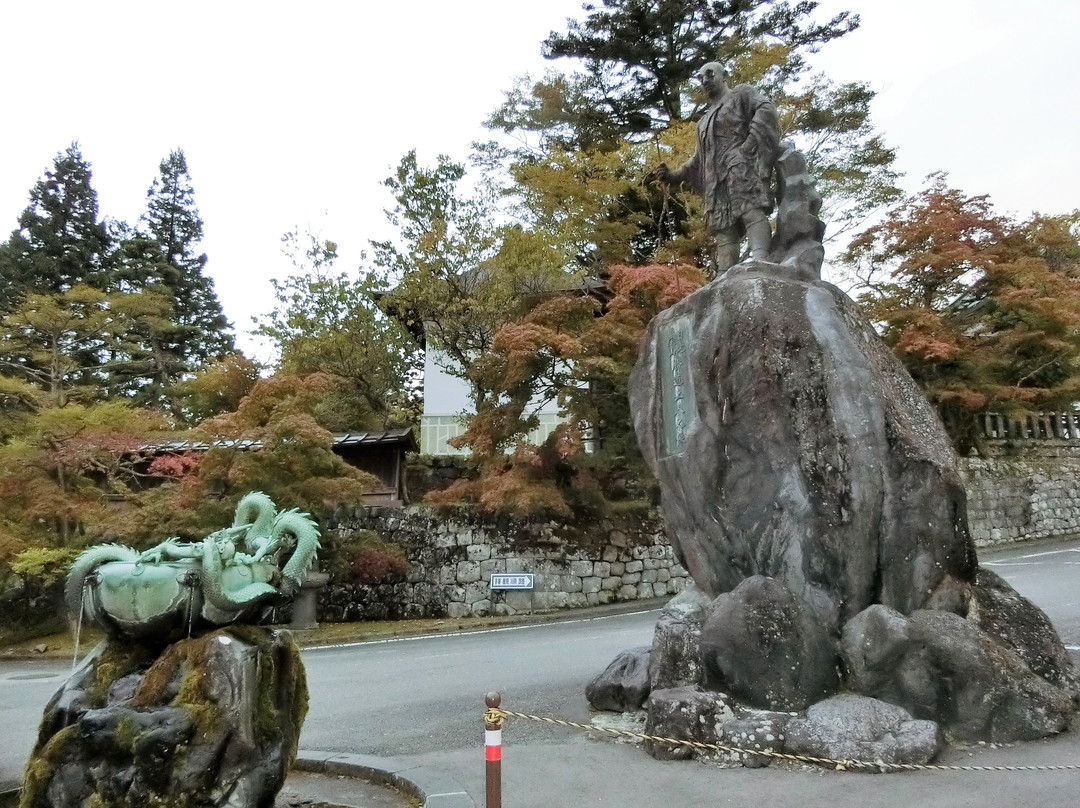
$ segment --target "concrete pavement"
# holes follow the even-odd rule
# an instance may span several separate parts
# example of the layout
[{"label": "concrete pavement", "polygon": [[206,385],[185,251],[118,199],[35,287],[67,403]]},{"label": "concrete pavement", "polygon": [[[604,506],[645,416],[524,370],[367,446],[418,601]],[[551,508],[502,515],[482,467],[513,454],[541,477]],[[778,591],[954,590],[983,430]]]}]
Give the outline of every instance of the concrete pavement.
[{"label": "concrete pavement", "polygon": [[[577,610],[562,624],[397,642],[304,653],[312,686],[312,710],[300,742],[318,760],[345,759],[341,753],[368,752],[364,765],[409,779],[410,773],[430,773],[448,785],[424,794],[454,795],[462,808],[484,804],[484,766],[480,694],[489,687],[505,687],[505,708],[588,722],[582,684],[623,647],[649,640],[652,615],[606,615],[598,621]],[[867,775],[778,766],[757,770],[723,768],[714,762],[656,762],[635,745],[587,738],[583,733],[510,719],[504,731],[504,806],[601,805],[750,805],[771,797],[804,806],[980,806],[1059,806],[1080,804],[1080,772],[915,773]],[[1018,548],[984,556],[983,562],[1047,610],[1068,646],[1080,650],[1080,541],[1067,544]],[[1057,738],[1001,748],[982,746],[948,749],[938,762],[959,765],[1080,765],[1080,735],[1074,732]],[[13,709],[37,714],[58,681],[24,677],[62,676],[63,666],[42,664],[17,669],[3,663],[0,674],[0,768],[11,745]],[[560,683],[554,686],[542,661],[550,655]],[[32,734],[21,742],[28,752]]]}]

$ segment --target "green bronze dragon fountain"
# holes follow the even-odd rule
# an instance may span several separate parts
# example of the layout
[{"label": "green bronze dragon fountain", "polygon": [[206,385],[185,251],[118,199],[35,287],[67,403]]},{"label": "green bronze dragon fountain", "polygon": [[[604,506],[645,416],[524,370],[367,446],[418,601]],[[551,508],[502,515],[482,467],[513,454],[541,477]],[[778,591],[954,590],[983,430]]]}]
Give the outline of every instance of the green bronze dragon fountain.
[{"label": "green bronze dragon fountain", "polygon": [[75,561],[66,581],[65,594],[67,605],[80,619],[84,616],[111,634],[139,638],[168,637],[205,623],[217,626],[254,619],[270,606],[285,602],[294,597],[320,549],[318,528],[309,515],[293,510],[277,511],[271,498],[259,491],[244,495],[237,507],[232,526],[210,534],[200,541],[186,542],[171,538],[143,552],[117,544],[98,545],[85,551]]}]

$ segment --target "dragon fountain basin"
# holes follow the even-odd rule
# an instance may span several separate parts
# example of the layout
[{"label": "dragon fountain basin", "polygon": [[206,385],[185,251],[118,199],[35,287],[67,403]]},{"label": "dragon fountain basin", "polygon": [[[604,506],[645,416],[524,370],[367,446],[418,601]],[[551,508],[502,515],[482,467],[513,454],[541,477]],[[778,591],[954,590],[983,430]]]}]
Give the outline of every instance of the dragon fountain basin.
[{"label": "dragon fountain basin", "polygon": [[240,499],[232,526],[210,534],[200,541],[186,542],[171,537],[145,552],[117,544],[98,545],[85,551],[76,559],[66,581],[65,598],[72,615],[90,620],[111,635],[138,639],[165,638],[191,631],[201,625],[219,626],[256,619],[270,607],[292,600],[315,560],[320,545],[318,528],[310,516],[294,509],[278,511],[268,495],[255,491]]}]

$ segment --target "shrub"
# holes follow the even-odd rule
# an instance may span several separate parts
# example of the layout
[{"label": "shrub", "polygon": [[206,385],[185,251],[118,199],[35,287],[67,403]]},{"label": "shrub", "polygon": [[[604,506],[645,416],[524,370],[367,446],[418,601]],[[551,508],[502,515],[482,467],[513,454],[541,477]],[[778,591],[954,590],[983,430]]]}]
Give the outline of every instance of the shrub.
[{"label": "shrub", "polygon": [[347,537],[335,539],[328,543],[328,552],[323,554],[324,566],[336,581],[370,585],[401,582],[409,572],[409,565],[404,551],[401,547],[385,541],[378,533],[368,530],[359,530]]},{"label": "shrub", "polygon": [[6,616],[0,627],[0,645],[56,632],[64,628],[66,610],[63,603],[63,583],[72,562],[79,552],[79,548],[54,548],[32,547],[12,556],[7,563],[7,573],[0,576],[0,612]]},{"label": "shrub", "polygon": [[11,571],[44,590],[64,580],[71,565],[82,549],[68,547],[58,548],[32,547],[15,555],[10,562]]}]

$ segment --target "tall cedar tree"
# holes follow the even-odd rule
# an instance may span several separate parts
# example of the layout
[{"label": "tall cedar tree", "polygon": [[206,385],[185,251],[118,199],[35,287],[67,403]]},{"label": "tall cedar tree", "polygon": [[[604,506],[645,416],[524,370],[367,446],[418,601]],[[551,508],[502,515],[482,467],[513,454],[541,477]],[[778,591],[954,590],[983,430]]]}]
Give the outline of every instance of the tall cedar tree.
[{"label": "tall cedar tree", "polygon": [[175,268],[168,263],[156,241],[146,235],[134,231],[124,223],[114,222],[111,228],[116,245],[109,258],[108,271],[111,285],[117,295],[138,296],[155,301],[157,317],[141,319],[117,342],[110,346],[105,396],[127,398],[138,404],[176,410],[170,391],[178,380],[190,371],[190,365],[174,347],[174,339],[179,330],[175,320],[175,292],[164,280],[175,273]]},{"label": "tall cedar tree", "polygon": [[845,257],[866,289],[859,299],[869,316],[880,324],[885,339],[937,407],[958,450],[966,451],[978,441],[974,415],[992,411],[1017,412],[1071,407],[1080,397],[1080,212],[1062,216],[1036,215],[1025,222],[995,214],[987,196],[968,196],[948,186],[944,173],[931,176],[927,187],[892,210],[884,220],[853,240]]},{"label": "tall cedar tree", "polygon": [[[0,373],[44,386],[54,402],[66,403],[68,390],[77,386],[85,393],[98,388],[109,322],[103,309],[108,288],[107,267],[113,241],[105,224],[98,219],[97,195],[91,185],[92,173],[76,142],[54,157],[53,165],[31,189],[29,204],[19,217],[19,226],[0,250],[0,317],[4,317],[0,341]],[[94,322],[79,322],[85,315]]]},{"label": "tall cedar tree", "polygon": [[183,362],[189,371],[212,359],[221,359],[233,350],[233,338],[215,293],[212,279],[203,274],[207,259],[206,254],[198,251],[203,232],[203,223],[196,206],[186,159],[182,150],[176,148],[159,164],[160,176],[153,181],[147,192],[147,210],[142,219],[149,238],[156,243],[168,266],[160,279],[171,293],[174,303],[174,330],[165,348]]},{"label": "tall cedar tree", "polygon": [[835,85],[819,75],[808,81],[805,54],[857,28],[858,17],[845,12],[819,24],[811,19],[818,3],[765,0],[608,0],[601,5],[585,5],[586,20],[569,22],[567,33],[552,33],[542,46],[545,58],[579,60],[578,72],[551,72],[537,84],[523,77],[487,123],[491,129],[512,134],[526,144],[511,150],[493,143],[481,145],[482,158],[494,166],[509,163],[525,217],[557,234],[577,238],[576,258],[588,267],[615,262],[647,263],[659,260],[690,260],[705,266],[709,256],[696,200],[679,197],[672,199],[650,179],[650,171],[661,160],[678,163],[693,151],[692,121],[703,111],[703,98],[691,90],[690,78],[703,63],[718,59],[730,65],[733,82],[751,82],[762,88],[779,107],[783,131],[803,150],[826,202],[825,209],[833,236],[863,222],[868,214],[899,197],[892,165],[895,155],[874,132],[868,116],[873,93],[863,84]]},{"label": "tall cedar tree", "polygon": [[104,264],[111,247],[111,240],[105,226],[98,218],[97,195],[91,185],[91,165],[84,159],[77,143],[72,143],[65,151],[57,154],[52,167],[31,189],[29,204],[19,217],[18,227],[0,250],[0,313],[11,312],[28,291],[46,294],[65,292],[81,282],[105,290]]}]

